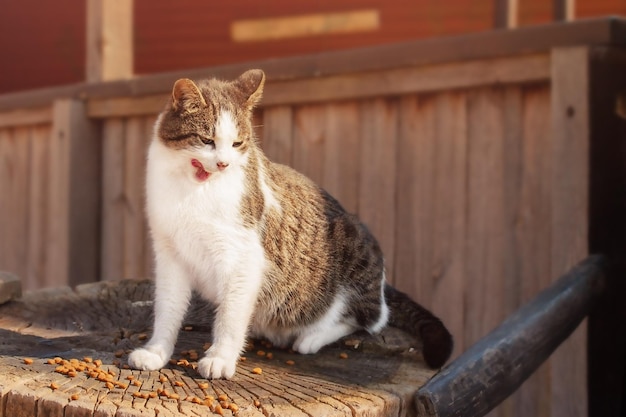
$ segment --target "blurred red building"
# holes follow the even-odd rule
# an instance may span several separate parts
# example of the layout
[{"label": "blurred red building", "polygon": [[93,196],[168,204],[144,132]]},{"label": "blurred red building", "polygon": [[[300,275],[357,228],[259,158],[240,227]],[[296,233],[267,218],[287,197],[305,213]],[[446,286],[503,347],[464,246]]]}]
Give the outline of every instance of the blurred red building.
[{"label": "blurred red building", "polygon": [[[470,1],[464,0],[319,0],[314,2],[235,0],[219,3],[204,1],[182,0],[174,2],[163,0],[134,0],[134,73],[143,74],[319,52],[409,40],[490,30],[494,27],[495,0]],[[82,0],[39,1],[35,0],[4,0],[0,21],[0,93],[79,82],[85,79],[86,2]],[[376,20],[368,26],[348,33],[314,34],[269,40],[257,39],[237,40],[232,28],[240,22],[274,24],[263,20],[338,13],[344,17],[363,11]],[[626,0],[577,0],[574,15],[578,18],[626,14]],[[552,21],[552,2],[543,0],[519,0],[517,19],[519,27]]]}]

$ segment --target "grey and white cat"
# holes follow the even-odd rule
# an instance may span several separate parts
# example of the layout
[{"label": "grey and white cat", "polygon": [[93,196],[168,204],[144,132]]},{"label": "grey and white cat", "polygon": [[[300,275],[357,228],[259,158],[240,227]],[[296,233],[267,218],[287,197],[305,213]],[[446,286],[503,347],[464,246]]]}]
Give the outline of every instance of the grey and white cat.
[{"label": "grey and white cat", "polygon": [[147,179],[147,212],[156,258],[155,318],[153,335],[145,346],[130,353],[129,363],[134,369],[153,370],[162,368],[172,355],[177,336],[194,290],[216,306],[212,344],[198,364],[198,370],[205,378],[231,378],[235,372],[238,359],[248,336],[266,338],[277,346],[291,346],[300,353],[309,354],[361,328],[376,334],[389,323],[421,337],[425,361],[433,368],[441,367],[452,353],[452,337],[439,319],[385,282],[383,254],[375,238],[356,217],[347,213],[336,200],[309,179],[286,166],[270,162],[255,141],[251,124],[253,107],[260,101],[265,79],[263,70],[249,70],[231,83],[213,79],[195,83],[187,79],[178,80],[173,87],[172,99],[158,118],[148,156]]}]

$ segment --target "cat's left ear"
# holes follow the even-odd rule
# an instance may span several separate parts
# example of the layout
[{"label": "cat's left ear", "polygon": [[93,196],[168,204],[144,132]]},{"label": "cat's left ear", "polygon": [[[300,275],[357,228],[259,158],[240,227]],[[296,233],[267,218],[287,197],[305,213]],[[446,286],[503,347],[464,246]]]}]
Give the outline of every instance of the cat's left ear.
[{"label": "cat's left ear", "polygon": [[265,79],[265,75],[263,71],[259,69],[253,69],[245,72],[234,81],[235,86],[243,93],[246,98],[246,105],[251,108],[255,106],[260,100],[262,95]]}]

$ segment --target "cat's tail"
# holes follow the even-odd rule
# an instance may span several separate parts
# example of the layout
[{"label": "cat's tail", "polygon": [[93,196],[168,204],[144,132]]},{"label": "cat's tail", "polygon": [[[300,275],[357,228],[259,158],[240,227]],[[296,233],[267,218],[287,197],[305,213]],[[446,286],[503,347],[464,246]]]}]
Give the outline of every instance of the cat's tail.
[{"label": "cat's tail", "polygon": [[431,312],[414,301],[405,294],[388,284],[385,284],[385,298],[390,311],[388,325],[401,329],[419,337],[423,345],[423,356],[425,361],[428,366],[434,369],[442,367],[449,358],[453,349],[453,338],[440,319],[435,316]]}]

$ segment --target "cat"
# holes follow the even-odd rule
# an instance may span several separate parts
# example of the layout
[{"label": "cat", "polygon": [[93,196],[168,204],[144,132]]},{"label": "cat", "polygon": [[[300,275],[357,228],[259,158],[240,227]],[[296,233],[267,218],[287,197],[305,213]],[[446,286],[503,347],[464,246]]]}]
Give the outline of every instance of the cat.
[{"label": "cat", "polygon": [[156,260],[154,333],[146,345],[133,351],[127,359],[131,367],[144,370],[161,369],[170,358],[193,291],[215,305],[212,345],[198,363],[198,371],[204,378],[232,378],[247,337],[265,338],[276,346],[290,347],[301,354],[314,354],[324,346],[362,328],[375,334],[389,324],[408,331],[422,339],[424,360],[431,368],[440,368],[449,358],[453,345],[452,336],[437,317],[386,282],[383,254],[375,238],[356,216],[347,213],[335,199],[305,176],[286,166],[270,162],[255,141],[252,125],[252,110],[261,98],[266,76],[262,70],[249,70],[233,81],[180,79],[174,85],[171,99],[157,119],[147,161],[147,214]]}]

